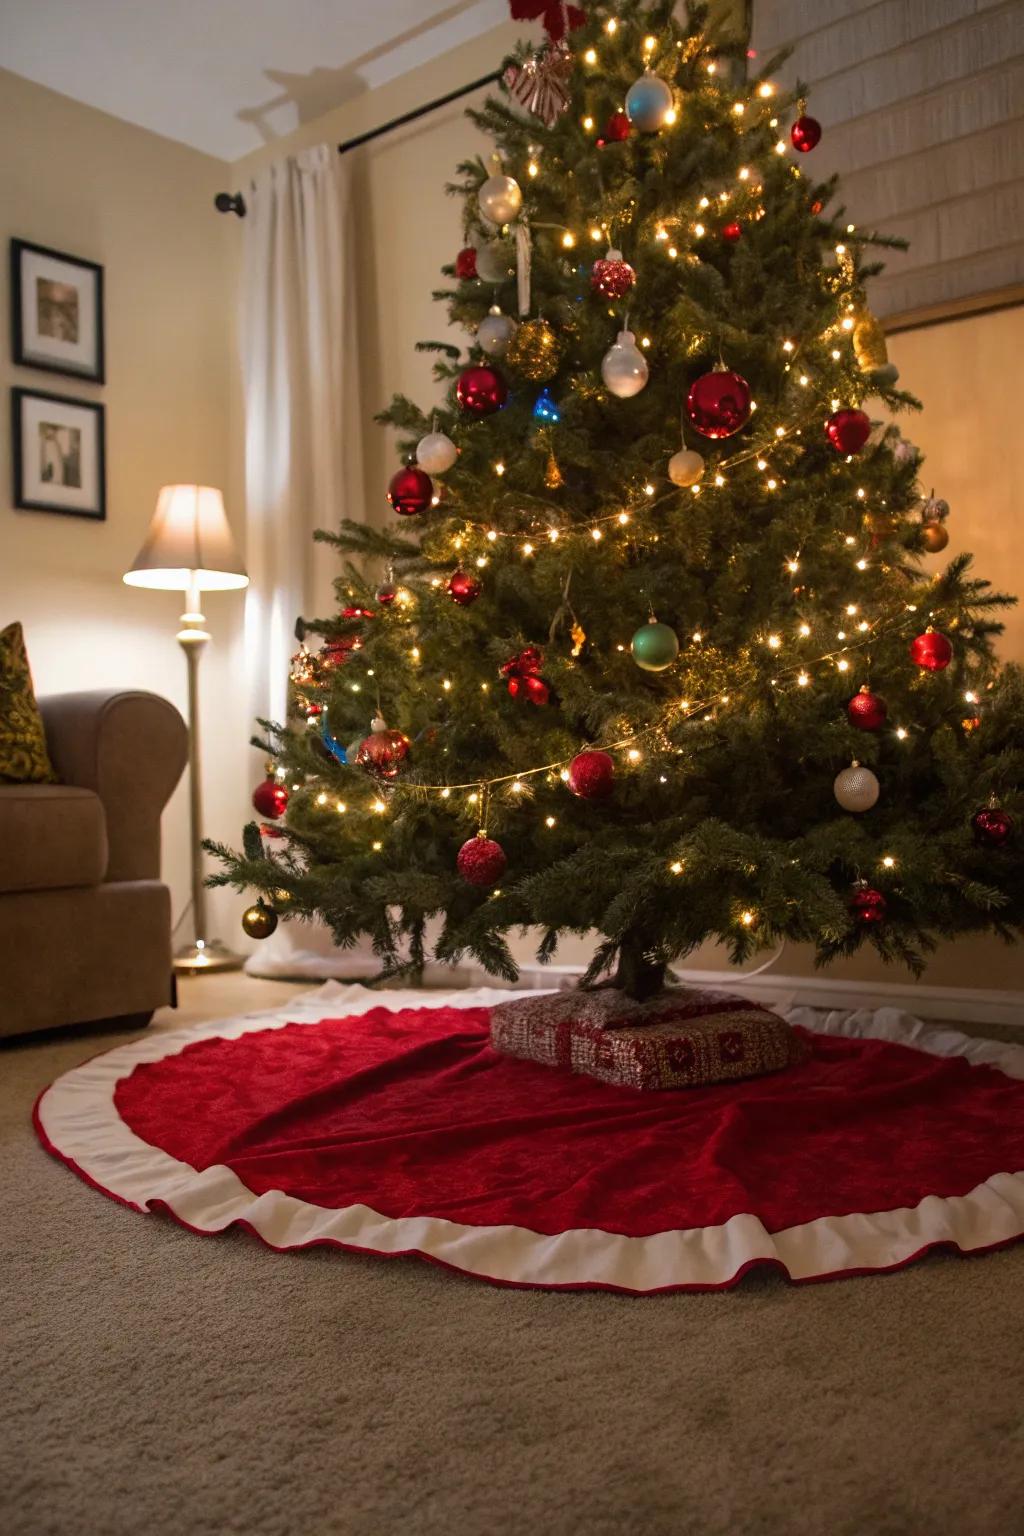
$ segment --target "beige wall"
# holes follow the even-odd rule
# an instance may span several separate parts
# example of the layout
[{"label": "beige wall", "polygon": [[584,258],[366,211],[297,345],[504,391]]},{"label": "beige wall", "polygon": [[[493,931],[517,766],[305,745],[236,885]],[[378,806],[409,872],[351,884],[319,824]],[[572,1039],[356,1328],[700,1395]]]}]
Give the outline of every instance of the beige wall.
[{"label": "beige wall", "polygon": [[[184,662],[173,638],[182,604],[180,595],[129,589],[120,580],[141,543],[161,483],[191,479],[224,487],[234,527],[241,531],[240,479],[232,471],[233,294],[228,256],[236,233],[211,210],[211,198],[226,176],[220,162],[91,109],[6,72],[0,72],[0,235],[5,272],[8,240],[13,235],[98,261],[105,267],[107,384],[103,386],[11,365],[7,302],[0,306],[0,378],[4,424],[0,436],[0,625],[18,617],[24,623],[37,690],[42,693],[107,686],[146,687],[185,707]],[[12,384],[104,402],[107,416],[107,519],[104,523],[12,509],[8,393]],[[204,722],[207,749],[208,831],[236,838],[244,807],[240,798],[246,731],[230,681],[241,641],[242,594],[209,594],[207,612],[214,641],[204,661]],[[187,900],[187,807],[181,784],[164,819],[165,870],[172,886],[176,918]]]}]

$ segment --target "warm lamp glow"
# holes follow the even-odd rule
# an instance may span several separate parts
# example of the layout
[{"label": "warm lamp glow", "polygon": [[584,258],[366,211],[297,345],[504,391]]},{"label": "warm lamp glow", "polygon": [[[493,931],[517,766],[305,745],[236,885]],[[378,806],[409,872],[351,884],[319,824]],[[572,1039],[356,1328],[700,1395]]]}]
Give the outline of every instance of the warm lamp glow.
[{"label": "warm lamp glow", "polygon": [[248,585],[248,578],[235,547],[226,516],[221,492],[214,488],[195,485],[172,485],[163,487],[144,544],[123,580],[128,585],[165,590],[196,591],[242,588]]}]

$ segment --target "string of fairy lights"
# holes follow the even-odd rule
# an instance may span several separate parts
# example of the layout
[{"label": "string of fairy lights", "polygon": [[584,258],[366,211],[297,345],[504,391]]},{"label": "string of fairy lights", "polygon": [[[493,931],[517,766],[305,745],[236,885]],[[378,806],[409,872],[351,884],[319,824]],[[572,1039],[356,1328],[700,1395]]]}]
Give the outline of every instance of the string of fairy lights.
[{"label": "string of fairy lights", "polygon": [[[534,780],[565,786],[572,759],[582,750],[620,755],[628,768],[638,767],[646,756],[681,756],[688,750],[673,743],[667,732],[688,722],[713,722],[721,709],[742,705],[766,680],[763,672],[752,685],[694,700],[675,698],[655,721],[620,732],[610,741],[586,742],[561,757],[517,770],[454,782],[435,783],[404,776],[381,786],[366,808],[375,816],[386,816],[391,797],[418,796],[452,800],[483,829],[491,796],[504,789],[509,806],[530,800]],[[516,543],[521,558],[529,560],[546,544],[599,543],[619,529],[630,538],[658,533],[635,522],[669,502],[678,504],[680,486],[661,493],[648,479],[620,509],[566,526],[564,510],[554,501],[524,496],[519,528],[498,528],[452,511],[462,526],[450,543],[461,559],[477,541],[476,567],[486,567],[496,546],[506,549]],[[784,372],[794,374],[797,388],[808,391],[806,407],[775,423],[763,438],[719,459],[707,481],[687,487],[694,498],[727,486],[728,472],[753,460],[769,494],[787,483],[774,458],[817,421],[827,399],[833,412],[842,406],[835,383],[797,362],[808,343],[783,338]],[[737,186],[699,195],[676,215],[658,218],[649,236],[671,262],[700,252],[701,243],[713,235],[713,219],[741,199],[745,218],[763,218],[763,183],[758,168],[743,164],[736,174]],[[846,604],[834,644],[814,656],[775,669],[767,681],[772,689],[811,688],[815,670],[832,665],[840,675],[850,672],[852,658],[880,639],[919,624],[918,604],[906,603],[897,615],[870,620],[853,600]],[[844,242],[835,244],[838,314],[812,344],[828,346],[833,364],[844,361],[840,342],[854,330],[856,265]],[[778,91],[770,81],[760,81],[749,101],[737,99],[730,108],[738,128],[745,129],[748,108],[769,103]],[[596,246],[611,239],[609,223],[592,220],[584,234],[563,226],[560,245],[568,252],[587,236]],[[852,552],[854,570],[864,572],[871,566],[860,539],[837,528],[836,534]],[[321,788],[312,801],[319,809],[346,815],[350,803]],[[754,644],[772,654],[783,650],[783,636],[773,631],[757,637]],[[543,175],[541,151],[531,145],[525,174],[532,181]],[[590,72],[599,72],[600,48],[592,45],[579,56]],[[650,34],[642,42],[643,63],[649,66],[661,44]],[[798,642],[811,639],[813,626],[801,619],[796,634]],[[542,806],[542,823],[551,830],[559,823],[554,811]],[[800,569],[799,549],[783,563],[790,576]],[[755,912],[745,909],[736,918],[746,928],[758,920]],[[898,741],[909,740],[909,726],[896,724],[892,732]],[[440,678],[441,695],[450,696],[455,686],[451,677]],[[401,587],[396,597],[403,608],[416,600]],[[776,156],[785,154],[789,145],[779,136],[772,147]],[[491,465],[499,480],[508,472],[504,459]],[[679,117],[674,107],[665,115],[664,128],[671,128]],[[612,37],[620,26],[616,18],[607,19],[604,31]],[[587,134],[597,129],[589,113],[580,120]],[[684,863],[676,858],[667,865],[672,874],[682,874]],[[414,666],[422,657],[415,643],[407,653]],[[856,487],[855,496],[862,505],[868,499],[865,487]],[[701,47],[692,39],[675,43],[678,49]],[[374,853],[383,851],[384,839],[374,838],[370,845]],[[891,870],[895,857],[883,854],[879,863]],[[713,58],[704,66],[712,77],[719,67]],[[705,636],[694,632],[690,643],[700,648]],[[435,589],[443,587],[445,578],[437,576],[428,583]],[[639,345],[649,350],[653,339],[643,334]],[[778,129],[778,117],[769,117],[769,128]],[[482,680],[479,688],[487,694],[492,683]],[[798,179],[803,173],[791,164],[790,173]],[[852,223],[846,235],[857,237]]]}]

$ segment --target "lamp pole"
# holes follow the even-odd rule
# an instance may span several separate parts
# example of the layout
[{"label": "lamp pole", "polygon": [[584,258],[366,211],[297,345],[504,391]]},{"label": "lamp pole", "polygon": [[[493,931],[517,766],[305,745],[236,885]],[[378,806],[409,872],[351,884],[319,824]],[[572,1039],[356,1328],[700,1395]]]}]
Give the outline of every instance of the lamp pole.
[{"label": "lamp pole", "polygon": [[211,638],[205,627],[205,617],[201,610],[198,572],[190,571],[185,612],[179,617],[182,627],[176,637],[184,652],[187,667],[188,689],[191,890],[193,941],[175,952],[173,964],[176,970],[192,973],[203,971],[240,969],[243,960],[219,941],[208,936],[202,862],[202,788],[200,762],[200,736],[198,686],[198,669],[203,648]]}]

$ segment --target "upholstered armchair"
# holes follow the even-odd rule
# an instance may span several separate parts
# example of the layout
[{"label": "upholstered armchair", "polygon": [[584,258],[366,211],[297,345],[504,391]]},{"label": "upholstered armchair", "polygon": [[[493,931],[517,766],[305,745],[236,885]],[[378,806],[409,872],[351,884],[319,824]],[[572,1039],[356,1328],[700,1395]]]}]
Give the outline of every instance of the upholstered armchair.
[{"label": "upholstered armchair", "polygon": [[140,1024],[173,998],[170,892],[160,880],[160,816],[186,761],[187,735],[182,717],[170,702],[146,692],[101,691],[53,696],[39,700],[51,759],[60,784],[0,784],[0,1036],[57,1026],[111,1019]]}]

